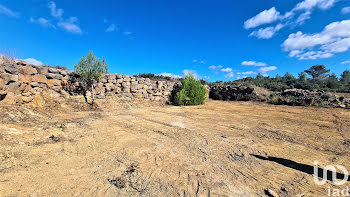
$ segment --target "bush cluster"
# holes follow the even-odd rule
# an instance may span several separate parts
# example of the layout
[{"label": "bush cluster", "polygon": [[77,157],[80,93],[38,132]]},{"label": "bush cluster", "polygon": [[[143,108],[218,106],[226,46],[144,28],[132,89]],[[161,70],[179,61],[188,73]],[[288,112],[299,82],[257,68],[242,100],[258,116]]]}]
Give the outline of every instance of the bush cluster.
[{"label": "bush cluster", "polygon": [[195,79],[193,75],[189,74],[183,79],[182,79],[180,84],[175,85],[172,92],[171,97],[172,102],[176,105],[186,105],[184,106],[191,105],[197,105],[204,104],[206,98],[207,92],[206,88],[202,85],[200,81]]}]

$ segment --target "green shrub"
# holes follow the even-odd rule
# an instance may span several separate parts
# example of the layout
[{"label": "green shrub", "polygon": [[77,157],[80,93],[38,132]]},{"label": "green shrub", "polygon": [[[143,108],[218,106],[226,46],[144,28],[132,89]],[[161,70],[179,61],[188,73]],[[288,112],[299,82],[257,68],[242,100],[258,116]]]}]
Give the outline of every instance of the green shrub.
[{"label": "green shrub", "polygon": [[103,75],[108,73],[108,66],[103,56],[102,61],[94,55],[92,51],[89,51],[89,52],[86,57],[86,59],[84,55],[80,60],[79,63],[74,64],[75,70],[81,77],[81,78],[85,83],[85,88],[84,95],[86,102],[88,102],[87,95],[87,91],[91,91],[91,96],[92,102],[89,104],[94,104],[94,85],[100,80]]},{"label": "green shrub", "polygon": [[174,87],[172,94],[174,98],[173,99],[173,103],[176,105],[199,105],[204,103],[205,101],[207,92],[205,87],[202,85],[200,81],[195,79],[193,75],[189,74],[184,78],[178,86]]}]

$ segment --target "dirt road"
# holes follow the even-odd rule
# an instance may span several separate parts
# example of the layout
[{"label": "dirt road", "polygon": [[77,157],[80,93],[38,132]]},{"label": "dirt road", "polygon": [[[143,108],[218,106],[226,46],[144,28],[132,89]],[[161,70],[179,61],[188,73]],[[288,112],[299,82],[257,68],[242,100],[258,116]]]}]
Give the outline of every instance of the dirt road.
[{"label": "dirt road", "polygon": [[261,103],[208,101],[205,105],[190,107],[160,106],[133,106],[128,109],[113,108],[97,111],[50,110],[39,112],[28,108],[4,106],[0,107],[1,116],[0,133],[0,196],[278,196],[327,196],[329,187],[342,189],[350,184],[338,186],[329,181],[321,187],[315,184],[312,173],[314,161],[318,161],[320,168],[329,165],[342,165],[350,170],[350,112],[342,109],[334,109],[275,106]]}]

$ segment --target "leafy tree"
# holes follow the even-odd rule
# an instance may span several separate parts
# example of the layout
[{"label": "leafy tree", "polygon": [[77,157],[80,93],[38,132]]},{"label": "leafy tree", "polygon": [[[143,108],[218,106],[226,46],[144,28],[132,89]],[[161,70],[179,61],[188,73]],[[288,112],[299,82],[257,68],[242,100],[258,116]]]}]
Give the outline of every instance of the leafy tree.
[{"label": "leafy tree", "polygon": [[265,77],[260,73],[257,73],[259,74],[256,76],[256,79],[261,79]]},{"label": "leafy tree", "polygon": [[198,105],[203,104],[206,98],[206,96],[207,92],[205,87],[203,86],[199,80],[196,80],[192,74],[188,74],[183,80],[182,78],[181,84],[178,85],[178,87],[175,87],[172,94],[175,95],[174,102],[174,104],[179,105]]},{"label": "leafy tree", "polygon": [[277,79],[282,78],[282,76],[278,74],[276,74],[275,78]]},{"label": "leafy tree", "polygon": [[325,69],[327,68],[323,65],[315,65],[313,66],[307,70],[303,71],[305,72],[310,75],[311,75],[313,79],[320,79],[325,78],[330,71],[329,69]]},{"label": "leafy tree", "polygon": [[327,80],[327,87],[331,89],[331,90],[335,90],[339,88],[340,84],[337,76],[333,73],[332,73]]},{"label": "leafy tree", "polygon": [[285,72],[287,73],[282,77],[286,80],[292,80],[296,78],[291,74],[289,72]]},{"label": "leafy tree", "polygon": [[345,70],[341,75],[341,79],[340,80],[342,84],[347,85],[350,83],[350,71],[349,70]]},{"label": "leafy tree", "polygon": [[305,72],[302,72],[298,74],[298,78],[299,82],[305,83],[307,80],[307,76]]},{"label": "leafy tree", "polygon": [[91,91],[92,103],[90,104],[94,104],[94,91],[93,93],[95,83],[99,81],[104,74],[108,73],[108,66],[103,56],[102,61],[94,55],[92,51],[91,52],[90,50],[85,59],[84,55],[80,60],[79,63],[74,64],[75,70],[80,76],[85,83],[85,89],[84,96],[87,103],[87,98],[86,93],[87,91]]}]

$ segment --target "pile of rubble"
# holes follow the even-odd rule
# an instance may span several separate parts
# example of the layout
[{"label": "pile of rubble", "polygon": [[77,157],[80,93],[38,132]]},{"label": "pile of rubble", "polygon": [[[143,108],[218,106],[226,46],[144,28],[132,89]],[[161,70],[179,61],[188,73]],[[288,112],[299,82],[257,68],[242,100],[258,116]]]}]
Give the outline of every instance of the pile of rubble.
[{"label": "pile of rubble", "polygon": [[272,95],[270,99],[270,103],[277,104],[289,105],[304,106],[312,106],[333,107],[346,108],[350,108],[350,98],[346,98],[341,96],[335,96],[337,95],[331,93],[318,90],[308,91],[310,90],[294,89],[288,89],[280,93]]},{"label": "pile of rubble", "polygon": [[215,100],[234,101],[265,101],[268,96],[270,95],[268,91],[261,91],[261,88],[244,86],[236,86],[229,85],[225,86],[211,86],[210,89],[209,94],[209,98],[211,98]]}]

